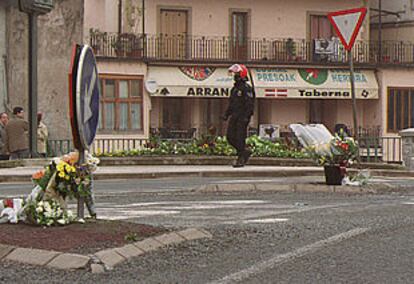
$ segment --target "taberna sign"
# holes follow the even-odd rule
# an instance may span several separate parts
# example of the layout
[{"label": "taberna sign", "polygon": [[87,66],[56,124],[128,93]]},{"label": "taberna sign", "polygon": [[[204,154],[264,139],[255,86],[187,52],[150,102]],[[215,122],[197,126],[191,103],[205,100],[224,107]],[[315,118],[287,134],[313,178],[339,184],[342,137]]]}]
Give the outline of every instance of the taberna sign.
[{"label": "taberna sign", "polygon": [[343,98],[349,97],[351,96],[350,91],[336,90],[337,91],[328,90],[330,91],[324,90],[319,90],[315,89],[311,90],[306,90],[300,89],[298,90],[300,98],[301,97],[345,97]]},{"label": "taberna sign", "polygon": [[84,149],[89,149],[89,147],[93,142],[97,131],[99,120],[100,87],[96,62],[92,49],[88,45],[84,45],[81,49],[77,71],[76,86],[76,115],[79,134],[81,144]]}]

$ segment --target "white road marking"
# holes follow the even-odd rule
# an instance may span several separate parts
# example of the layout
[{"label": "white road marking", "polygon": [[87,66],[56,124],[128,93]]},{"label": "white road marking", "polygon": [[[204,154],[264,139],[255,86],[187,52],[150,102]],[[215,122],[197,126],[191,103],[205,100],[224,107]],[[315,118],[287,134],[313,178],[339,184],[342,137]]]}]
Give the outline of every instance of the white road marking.
[{"label": "white road marking", "polygon": [[[228,209],[236,209],[249,208],[255,205],[268,205],[269,201],[259,200],[234,200],[212,201],[199,201],[194,200],[190,201],[174,201],[152,202],[146,202],[125,204],[105,203],[95,203],[98,218],[102,219],[119,220],[161,215],[166,216],[176,215],[189,210],[205,210]],[[76,210],[77,204],[69,204],[68,208],[72,210]],[[209,218],[213,218],[214,216],[209,215]]]},{"label": "white road marking", "polygon": [[407,205],[414,205],[414,202],[405,202],[402,204]]},{"label": "white road marking", "polygon": [[243,224],[258,223],[272,223],[281,222],[285,222],[289,220],[288,218],[265,218],[263,219],[259,219],[245,220],[242,222]]},{"label": "white road marking", "polygon": [[303,247],[297,249],[291,252],[283,254],[279,254],[265,261],[256,264],[248,268],[235,273],[229,275],[217,281],[209,282],[212,284],[219,284],[239,282],[243,280],[256,274],[262,273],[267,270],[276,267],[276,266],[306,255],[315,252],[320,249],[326,246],[338,243],[345,240],[362,234],[368,231],[368,228],[357,228],[328,238]]},{"label": "white road marking", "polygon": [[[216,185],[223,184],[229,184],[254,183],[264,183],[273,182],[277,182],[277,180],[273,179],[260,179],[262,180],[254,179],[244,179],[242,180],[227,180],[221,181]],[[217,183],[213,183],[211,184],[215,184]]]},{"label": "white road marking", "polygon": [[170,208],[193,209],[208,209],[223,208],[228,205],[239,205],[260,204],[269,203],[262,200],[229,200],[227,201],[175,201],[157,202],[139,203],[135,203],[119,205],[113,205],[113,207],[121,208],[126,207],[130,208],[131,207],[159,206],[170,205],[180,205],[175,207]]}]

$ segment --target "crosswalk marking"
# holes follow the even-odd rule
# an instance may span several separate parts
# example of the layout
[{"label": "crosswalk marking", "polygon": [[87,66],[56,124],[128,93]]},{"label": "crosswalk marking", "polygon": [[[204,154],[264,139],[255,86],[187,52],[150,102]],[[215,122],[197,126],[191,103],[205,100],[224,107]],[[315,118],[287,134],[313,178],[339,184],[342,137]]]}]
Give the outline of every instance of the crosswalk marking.
[{"label": "crosswalk marking", "polygon": [[[197,219],[198,212],[220,210],[237,210],[241,209],[248,210],[254,210],[264,205],[268,205],[269,201],[259,200],[232,200],[204,201],[192,200],[190,201],[174,201],[152,202],[144,202],[124,204],[108,203],[96,203],[96,207],[98,218],[113,220],[121,220],[142,218],[154,216],[165,216],[180,215],[182,219],[188,218],[188,213],[191,213],[190,219]],[[76,204],[71,204],[68,206],[70,210],[76,211]],[[224,220],[228,220],[231,216],[225,216]],[[214,214],[209,214],[210,218],[214,218]]]}]

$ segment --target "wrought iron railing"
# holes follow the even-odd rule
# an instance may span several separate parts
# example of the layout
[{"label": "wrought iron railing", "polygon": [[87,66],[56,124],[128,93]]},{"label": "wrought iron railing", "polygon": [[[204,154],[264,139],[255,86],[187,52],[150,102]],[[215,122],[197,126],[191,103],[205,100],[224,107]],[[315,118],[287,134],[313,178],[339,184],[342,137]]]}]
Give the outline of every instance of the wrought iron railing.
[{"label": "wrought iron railing", "polygon": [[[348,62],[348,54],[338,41],[330,52],[320,52],[316,49],[314,40],[285,38],[273,39],[268,38],[239,40],[231,37],[192,36],[178,35],[156,35],[123,33],[119,34],[94,31],[90,33],[90,43],[97,57],[108,57],[136,59],[150,61],[166,61],[227,62],[238,61],[263,63],[312,64],[316,63],[331,64],[344,64]],[[379,52],[380,43],[376,41],[357,41],[354,46],[352,52],[355,64],[414,64],[414,43],[401,41],[381,41],[381,56]]]},{"label": "wrought iron railing", "polygon": [[401,137],[398,136],[394,137],[384,137],[367,136],[358,138],[359,145],[360,149],[360,155],[363,161],[370,162],[379,162],[398,163],[402,163],[402,148]]},{"label": "wrought iron railing", "polygon": [[[99,138],[94,140],[94,142],[90,148],[90,152],[93,154],[108,153],[114,153],[118,151],[137,149],[143,147],[148,140],[146,139],[124,138],[111,138],[107,139]],[[52,157],[59,156],[66,154],[74,150],[74,146],[71,140],[66,139],[64,140],[48,140],[47,149],[48,147],[48,157]]]},{"label": "wrought iron railing", "polygon": [[[396,137],[367,136],[358,138],[360,148],[360,155],[363,161],[370,162],[377,162],[398,163],[402,163],[402,148],[401,137],[397,136]],[[142,148],[149,141],[146,139],[118,138],[104,139],[100,138],[95,140],[90,150],[94,154],[102,154],[115,153],[118,151],[127,151]],[[68,153],[74,149],[71,140],[48,140],[48,157],[60,156],[64,154]],[[294,137],[283,137],[277,140],[278,142],[287,144],[290,147],[297,147],[299,144]]]}]

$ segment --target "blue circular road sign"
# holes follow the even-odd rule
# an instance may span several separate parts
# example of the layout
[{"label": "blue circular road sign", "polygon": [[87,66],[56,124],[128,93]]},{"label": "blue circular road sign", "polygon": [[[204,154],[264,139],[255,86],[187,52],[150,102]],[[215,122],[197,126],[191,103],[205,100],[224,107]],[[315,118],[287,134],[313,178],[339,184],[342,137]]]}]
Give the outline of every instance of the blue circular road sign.
[{"label": "blue circular road sign", "polygon": [[99,120],[99,111],[100,87],[95,57],[92,50],[88,45],[84,45],[80,53],[76,84],[76,113],[80,139],[83,148],[87,150],[92,143],[96,135]]}]

